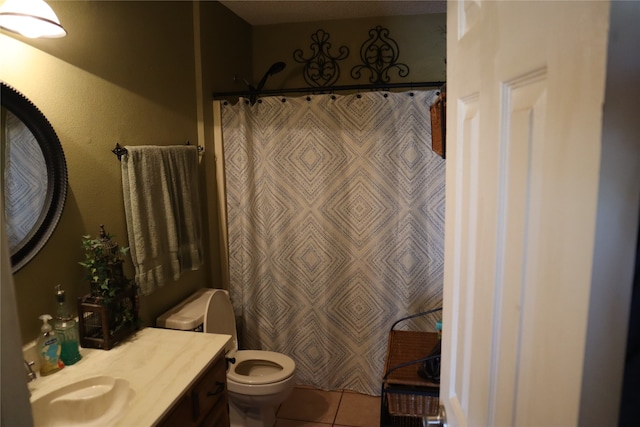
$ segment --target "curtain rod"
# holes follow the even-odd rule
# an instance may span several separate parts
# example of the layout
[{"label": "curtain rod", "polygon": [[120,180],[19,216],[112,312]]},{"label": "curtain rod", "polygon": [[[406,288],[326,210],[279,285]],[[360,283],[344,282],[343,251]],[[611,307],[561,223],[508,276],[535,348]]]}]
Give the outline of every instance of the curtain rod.
[{"label": "curtain rod", "polygon": [[213,93],[213,100],[222,100],[229,97],[247,97],[254,100],[259,96],[270,95],[281,95],[293,93],[310,94],[322,94],[343,91],[373,91],[378,90],[401,89],[434,88],[440,88],[446,83],[443,81],[435,82],[392,83],[350,85],[345,85],[325,87],[286,88],[280,89],[273,89],[257,91],[218,92]]}]

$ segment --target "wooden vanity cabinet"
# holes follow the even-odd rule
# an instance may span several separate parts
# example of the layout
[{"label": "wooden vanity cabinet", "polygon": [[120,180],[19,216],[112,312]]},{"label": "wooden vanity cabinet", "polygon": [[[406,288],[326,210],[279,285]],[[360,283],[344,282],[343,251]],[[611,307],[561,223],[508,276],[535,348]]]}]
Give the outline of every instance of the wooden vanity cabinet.
[{"label": "wooden vanity cabinet", "polygon": [[194,383],[178,400],[171,411],[157,424],[162,427],[220,427],[229,426],[228,402],[226,376],[226,364],[223,351],[221,352],[208,369],[199,376]]}]

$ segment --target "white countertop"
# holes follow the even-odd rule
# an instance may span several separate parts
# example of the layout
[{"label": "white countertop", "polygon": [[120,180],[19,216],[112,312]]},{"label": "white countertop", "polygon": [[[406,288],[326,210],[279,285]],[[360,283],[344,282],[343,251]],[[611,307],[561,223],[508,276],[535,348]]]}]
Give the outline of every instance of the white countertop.
[{"label": "white countertop", "polygon": [[89,349],[81,348],[82,359],[78,362],[46,377],[40,377],[29,383],[31,402],[63,386],[91,377],[103,375],[126,379],[135,393],[125,414],[115,425],[140,427],[154,425],[169,409],[177,399],[230,341],[230,336],[226,335],[181,331],[153,328],[145,328],[110,350]]}]

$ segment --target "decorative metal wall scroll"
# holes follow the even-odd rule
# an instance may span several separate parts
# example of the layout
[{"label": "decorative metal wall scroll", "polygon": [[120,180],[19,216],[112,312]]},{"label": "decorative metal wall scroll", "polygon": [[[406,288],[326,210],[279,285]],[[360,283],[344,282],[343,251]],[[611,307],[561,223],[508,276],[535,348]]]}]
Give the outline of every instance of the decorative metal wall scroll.
[{"label": "decorative metal wall scroll", "polygon": [[[360,57],[362,64],[354,66],[351,70],[351,77],[355,80],[362,78],[363,70],[370,73],[369,80],[371,84],[384,84],[390,82],[389,71],[396,70],[399,77],[403,78],[409,76],[409,68],[406,64],[398,62],[400,50],[396,41],[389,37],[389,30],[379,25],[368,31],[369,37],[362,45],[360,49]],[[312,54],[309,58],[305,58],[302,49],[296,49],[293,54],[294,61],[304,64],[303,75],[305,82],[311,87],[323,88],[332,86],[337,82],[340,76],[340,68],[337,62],[348,57],[350,49],[346,46],[340,46],[338,54],[334,56],[329,52],[332,46],[329,40],[329,33],[319,28],[315,33],[311,35],[312,42],[310,46]]]},{"label": "decorative metal wall scroll", "polygon": [[371,74],[369,81],[376,84],[386,83],[390,82],[389,71],[397,67],[399,77],[406,77],[409,73],[409,68],[406,64],[398,63],[399,52],[399,48],[396,42],[389,37],[389,30],[380,26],[376,26],[376,28],[369,31],[370,38],[364,42],[360,50],[360,56],[364,65],[358,65],[352,68],[351,73],[351,77],[358,80],[361,76],[361,70],[368,70]]},{"label": "decorative metal wall scroll", "polygon": [[332,46],[329,40],[329,34],[320,28],[311,36],[312,42],[310,46],[313,52],[312,56],[307,59],[304,58],[302,50],[298,49],[294,51],[293,57],[296,62],[304,64],[303,76],[305,81],[312,87],[325,87],[333,85],[338,79],[340,75],[340,69],[337,61],[345,59],[349,54],[349,49],[345,46],[339,47],[339,53],[336,57],[328,53]]}]

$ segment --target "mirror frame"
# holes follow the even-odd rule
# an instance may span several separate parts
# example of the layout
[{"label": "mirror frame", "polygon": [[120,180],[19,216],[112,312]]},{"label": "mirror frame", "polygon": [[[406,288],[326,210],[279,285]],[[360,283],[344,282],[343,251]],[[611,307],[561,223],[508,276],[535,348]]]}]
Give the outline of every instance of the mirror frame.
[{"label": "mirror frame", "polygon": [[42,212],[34,226],[18,247],[10,250],[12,269],[14,274],[35,257],[48,241],[57,226],[62,214],[66,200],[68,181],[66,163],[62,146],[57,135],[49,122],[40,110],[28,99],[15,89],[4,82],[0,82],[1,88],[0,101],[2,106],[6,108],[22,121],[33,134],[43,154],[47,169],[47,192]]}]

